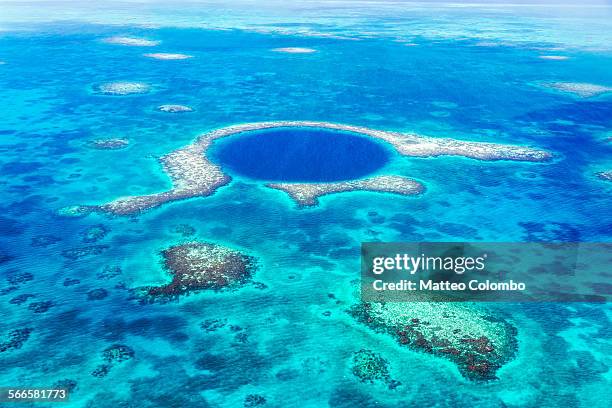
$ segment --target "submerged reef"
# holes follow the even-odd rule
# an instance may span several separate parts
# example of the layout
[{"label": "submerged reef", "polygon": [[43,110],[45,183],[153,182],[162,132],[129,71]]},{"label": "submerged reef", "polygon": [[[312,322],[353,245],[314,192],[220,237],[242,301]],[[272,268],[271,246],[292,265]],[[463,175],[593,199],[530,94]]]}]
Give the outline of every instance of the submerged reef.
[{"label": "submerged reef", "polygon": [[180,296],[203,290],[209,290],[218,291],[235,289],[251,281],[253,275],[256,269],[256,261],[254,257],[245,255],[235,250],[215,244],[200,242],[191,242],[170,247],[162,252],[164,268],[172,277],[171,282],[160,286],[151,286],[136,288],[134,292],[137,299],[144,303],[165,302],[176,299]]},{"label": "submerged reef", "polygon": [[[542,162],[550,160],[552,155],[545,151],[523,146],[478,142],[472,142],[446,138],[427,137],[414,134],[378,130],[355,126],[324,122],[302,121],[278,121],[241,124],[214,130],[199,137],[191,144],[170,153],[160,158],[164,170],[169,176],[172,182],[172,188],[168,191],[147,195],[122,197],[106,204],[95,206],[80,206],[78,210],[72,209],[79,214],[85,214],[92,211],[100,211],[120,215],[132,215],[170,202],[184,199],[211,195],[219,188],[229,183],[232,179],[207,157],[207,151],[215,140],[244,132],[281,128],[319,128],[350,132],[384,141],[390,144],[400,155],[412,157],[434,157],[446,155],[465,157],[485,161],[505,160],[533,162]],[[369,190],[386,191],[384,184],[375,189],[371,181],[365,183]],[[379,178],[383,182],[395,179]]]},{"label": "submerged reef", "polygon": [[106,150],[115,150],[127,148],[129,144],[129,139],[117,138],[111,138],[109,139],[99,139],[93,140],[88,142],[88,146],[95,149]]},{"label": "submerged reef", "polygon": [[257,394],[250,394],[245,397],[245,399],[243,405],[246,408],[250,408],[259,407],[264,405],[268,402],[267,401],[264,396]]},{"label": "submerged reef", "polygon": [[0,342],[0,353],[12,350],[20,349],[23,345],[29,338],[32,331],[32,328],[22,328],[9,331],[5,337]]},{"label": "submerged reef", "polygon": [[566,56],[552,55],[543,55],[539,56],[540,59],[551,60],[556,60],[560,61],[563,60],[567,60],[570,58]]},{"label": "submerged reef", "polygon": [[377,177],[359,180],[328,183],[275,183],[265,184],[270,188],[280,190],[285,192],[298,203],[299,206],[314,206],[318,204],[318,198],[324,195],[343,192],[354,191],[361,191],[384,192],[402,195],[417,195],[424,191],[424,186],[418,182],[404,177],[396,176],[380,176]]},{"label": "submerged reef", "polygon": [[76,260],[83,257],[99,255],[110,247],[107,245],[92,245],[88,246],[70,249],[63,250],[61,253],[62,256],[71,260]]},{"label": "submerged reef", "polygon": [[142,94],[146,93],[150,91],[150,86],[144,83],[138,82],[119,81],[115,82],[111,82],[102,84],[97,87],[97,91],[102,94],[107,95],[114,95],[121,96],[135,94]]},{"label": "submerged reef", "polygon": [[93,243],[98,241],[102,239],[110,232],[109,228],[102,224],[97,224],[89,227],[83,231],[79,234],[82,238],[82,242],[87,243]]},{"label": "submerged reef", "polygon": [[105,377],[109,373],[111,368],[116,365],[125,362],[134,358],[135,354],[134,350],[127,345],[115,344],[104,350],[102,354],[102,358],[105,362],[105,364],[98,365],[91,375],[98,378]]},{"label": "submerged reef", "polygon": [[360,303],[353,306],[348,312],[357,320],[377,332],[392,336],[400,345],[448,359],[455,363],[464,377],[479,381],[496,379],[496,373],[499,368],[514,357],[517,345],[516,329],[509,323],[491,316],[475,307],[468,307],[458,304],[444,304],[420,302],[412,303]]},{"label": "submerged reef", "polygon": [[553,89],[562,92],[574,94],[579,96],[583,98],[587,98],[596,96],[607,93],[612,92],[612,87],[609,87],[595,84],[585,83],[563,82],[554,82],[550,83],[544,84],[545,87]]},{"label": "submerged reef", "polygon": [[297,47],[286,47],[282,48],[276,48],[271,50],[275,52],[290,53],[299,54],[312,53],[316,52],[316,50],[311,48]]},{"label": "submerged reef", "polygon": [[186,59],[193,58],[193,56],[184,54],[176,53],[146,53],[148,54],[144,54],[144,56],[149,58],[163,60],[182,60]]},{"label": "submerged reef", "polygon": [[604,171],[596,173],[597,177],[601,179],[601,180],[608,181],[612,182],[612,170],[607,170],[609,171]]},{"label": "submerged reef", "polygon": [[363,349],[353,354],[352,362],[352,373],[363,382],[368,382],[373,383],[377,381],[380,381],[388,385],[390,389],[394,389],[401,384],[397,381],[392,379],[389,372],[389,362],[380,355],[371,350]]},{"label": "submerged reef", "polygon": [[188,106],[175,104],[163,104],[165,105],[161,105],[156,109],[162,112],[171,113],[178,113],[193,112],[193,108],[192,108]]},{"label": "submerged reef", "polygon": [[106,38],[102,41],[110,44],[114,44],[128,46],[147,47],[151,47],[159,45],[160,41],[151,40],[140,38],[132,37],[114,36],[112,37]]}]

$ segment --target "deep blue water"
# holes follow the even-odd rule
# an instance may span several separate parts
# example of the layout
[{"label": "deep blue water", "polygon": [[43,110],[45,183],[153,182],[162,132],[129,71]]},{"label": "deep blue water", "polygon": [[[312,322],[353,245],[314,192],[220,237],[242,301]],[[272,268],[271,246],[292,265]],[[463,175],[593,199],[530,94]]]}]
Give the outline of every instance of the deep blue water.
[{"label": "deep blue water", "polygon": [[377,142],[355,134],[319,129],[295,129],[288,128],[245,133],[216,142],[218,146],[211,150],[211,158],[229,172],[260,180],[283,181],[328,182],[361,178],[378,170],[388,162],[391,149]]},{"label": "deep blue water", "polygon": [[[593,173],[612,168],[612,100],[610,94],[586,99],[541,88],[539,82],[572,81],[612,86],[610,9],[598,9],[594,17],[571,11],[564,17],[551,10],[459,8],[415,10],[404,3],[386,7],[363,11],[345,4],[326,9],[291,10],[279,18],[280,6],[263,10],[171,5],[170,10],[125,7],[115,13],[86,9],[84,13],[52,12],[41,4],[0,14],[0,97],[0,339],[14,328],[30,327],[33,333],[20,349],[0,353],[0,386],[47,386],[68,378],[78,384],[67,407],[243,407],[247,394],[263,395],[271,407],[569,407],[607,408],[612,397],[612,311],[609,305],[575,304],[497,304],[489,307],[517,327],[519,347],[516,359],[499,371],[499,380],[484,384],[466,381],[447,360],[411,351],[355,323],[345,309],[358,300],[359,246],[363,241],[612,241],[612,184],[597,179]],[[319,120],[441,137],[529,145],[550,151],[555,157],[550,163],[488,162],[452,157],[422,158],[380,156],[388,162],[370,171],[416,178],[426,186],[426,193],[415,198],[361,192],[323,196],[318,207],[300,210],[285,194],[265,188],[250,166],[210,197],[185,200],[131,217],[109,217],[99,213],[80,218],[62,216],[58,210],[67,206],[104,203],[121,196],[162,191],[170,185],[156,158],[192,142],[198,135],[228,125],[269,120]],[[255,255],[262,263],[256,277],[267,289],[246,288],[232,293],[201,293],[165,305],[141,305],[130,298],[129,288],[165,282],[168,278],[161,266],[160,250],[190,240],[216,242]],[[363,348],[374,349],[390,361],[392,377],[403,383],[398,389],[357,381],[350,371],[350,355]],[[131,346],[136,358],[112,369],[104,379],[92,376],[104,349],[117,343]],[[148,94],[112,97],[91,92],[97,84],[118,80],[141,81],[152,86]],[[118,34],[162,41],[156,48],[121,47],[100,41]],[[111,151],[90,149],[89,140],[128,137],[129,148]],[[183,52],[194,56],[190,60],[160,61],[142,57],[147,52]],[[99,244],[101,253],[70,260],[62,252]],[[172,115],[155,110],[162,103],[194,106],[195,112]],[[206,319],[228,319],[227,327],[213,333],[200,329]],[[316,54],[286,54],[270,51],[279,47],[312,47]],[[249,134],[217,141],[231,149],[249,141]],[[283,158],[288,152],[273,143],[256,151]],[[280,161],[292,173],[308,169],[296,160]],[[343,172],[359,170],[342,148]],[[564,61],[542,60],[539,56],[554,53],[571,57]],[[317,159],[318,164],[335,164],[330,151]],[[102,232],[93,243],[87,236],[93,227]],[[102,299],[88,295],[99,288],[108,292]],[[371,141],[366,156],[355,160],[370,165]],[[317,175],[329,179],[335,167]],[[31,15],[41,16],[42,24],[28,20]],[[203,21],[211,27],[192,27]]]}]

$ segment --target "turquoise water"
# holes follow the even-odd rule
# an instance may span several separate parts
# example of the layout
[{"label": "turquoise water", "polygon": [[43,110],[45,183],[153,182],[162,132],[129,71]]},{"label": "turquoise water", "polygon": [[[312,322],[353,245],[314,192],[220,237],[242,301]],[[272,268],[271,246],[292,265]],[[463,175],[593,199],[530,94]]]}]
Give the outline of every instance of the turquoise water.
[{"label": "turquoise water", "polygon": [[[11,329],[32,328],[21,348],[1,352],[0,386],[49,386],[65,378],[76,382],[69,407],[242,407],[248,395],[263,396],[267,406],[334,407],[362,406],[519,407],[606,407],[612,398],[610,306],[590,304],[491,304],[490,311],[517,327],[518,350],[515,358],[498,372],[498,380],[482,383],[466,380],[451,362],[423,353],[411,351],[355,322],[345,311],[358,300],[359,244],[365,241],[611,241],[612,184],[598,179],[594,173],[612,168],[612,100],[610,94],[586,98],[542,88],[541,82],[586,82],[612,87],[609,8],[571,10],[536,8],[421,7],[398,4],[326,7],[309,4],[302,7],[220,8],[212,6],[137,6],[63,9],[50,6],[6,6],[0,39],[0,98],[4,102],[0,119],[0,272],[0,343]],[[65,206],[105,203],[118,197],[166,190],[171,184],[155,158],[188,144],[204,132],[233,124],[274,120],[316,120],[469,140],[528,145],[552,152],[551,163],[485,162],[455,157],[413,158],[392,156],[378,172],[412,177],[427,186],[424,195],[413,197],[357,192],[325,196],[317,207],[300,210],[284,193],[264,188],[260,180],[232,173],[233,181],[210,197],[174,202],[134,217],[110,217],[99,213],[76,219],[59,214]],[[174,303],[142,305],[132,299],[129,288],[166,282],[159,251],[175,244],[193,240],[219,243],[258,257],[260,264],[256,279],[268,288],[246,287],[234,292],[193,294]],[[372,349],[389,360],[391,376],[402,384],[393,390],[380,383],[362,383],[351,374],[351,354],[361,349]],[[104,378],[90,375],[103,362],[102,351],[114,344],[129,345],[136,357],[113,368]],[[139,81],[152,87],[147,94],[120,96],[97,95],[96,86],[113,81]],[[104,43],[102,39],[115,35],[141,37],[162,42],[157,47],[130,47]],[[129,147],[119,150],[92,150],[91,139],[129,138]],[[148,52],[179,52],[194,56],[189,60],[165,61],[142,57]],[[161,103],[193,106],[194,112],[173,114],[156,111]],[[213,332],[200,328],[207,319],[227,319],[227,325]],[[281,47],[309,47],[317,53],[292,54],[270,51]],[[96,252],[73,260],[64,251],[93,246]],[[563,62],[538,58],[550,54],[571,57]]]},{"label": "turquoise water", "polygon": [[326,182],[356,179],[367,176],[384,166],[392,154],[390,146],[385,146],[365,137],[343,132],[337,132],[325,130],[308,130],[287,128],[278,130],[271,130],[235,136],[219,143],[210,153],[210,157],[227,172],[234,173],[254,179],[271,181],[314,182]]}]

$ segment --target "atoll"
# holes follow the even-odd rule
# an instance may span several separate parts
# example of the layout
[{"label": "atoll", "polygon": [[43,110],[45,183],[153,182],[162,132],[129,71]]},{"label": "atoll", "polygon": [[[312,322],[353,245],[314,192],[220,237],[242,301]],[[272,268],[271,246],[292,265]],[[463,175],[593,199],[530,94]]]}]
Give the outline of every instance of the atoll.
[{"label": "atoll", "polygon": [[256,269],[256,262],[255,258],[243,254],[235,250],[215,244],[200,242],[191,242],[170,247],[162,252],[165,268],[172,278],[171,282],[160,286],[151,286],[138,288],[134,290],[137,299],[142,303],[165,302],[176,299],[180,296],[203,290],[209,290],[218,291],[235,289],[251,281],[253,275]]},{"label": "atoll", "polygon": [[149,58],[161,60],[183,60],[193,58],[193,56],[184,54],[176,53],[146,53],[148,54],[144,54],[144,56]]},{"label": "atoll", "polygon": [[156,109],[162,112],[171,113],[180,113],[193,112],[193,108],[192,108],[188,106],[175,104],[163,104],[165,105],[161,105]]},{"label": "atoll", "polygon": [[548,83],[542,85],[548,88],[563,92],[577,95],[583,98],[587,98],[601,95],[607,93],[612,92],[612,87],[609,87],[595,84],[585,83],[563,82],[554,82]]},{"label": "atoll", "polygon": [[[550,160],[552,155],[545,151],[523,146],[497,144],[482,142],[471,142],[447,138],[427,137],[414,134],[378,130],[355,126],[324,122],[302,121],[278,121],[241,124],[214,130],[199,137],[191,144],[167,154],[160,159],[163,168],[172,181],[172,188],[168,191],[147,195],[122,197],[106,204],[95,206],[81,206],[77,213],[84,214],[94,211],[108,212],[117,215],[130,215],[154,208],[166,203],[184,199],[211,195],[219,188],[229,183],[231,179],[218,165],[210,161],[206,153],[215,140],[244,132],[281,128],[319,128],[350,132],[374,138],[388,143],[401,155],[411,157],[434,157],[446,155],[458,156],[487,161],[503,160],[533,162],[544,162]],[[379,181],[398,181],[398,178],[378,178]],[[371,181],[365,183],[369,190],[376,190]],[[397,183],[403,184],[401,191],[410,185],[406,181]],[[385,191],[385,186],[378,186],[377,191]],[[417,184],[410,184],[414,190]]]},{"label": "atoll", "polygon": [[495,380],[497,370],[514,357],[517,345],[516,330],[510,323],[492,316],[474,306],[468,307],[460,304],[419,302],[411,303],[362,303],[355,305],[348,311],[350,315],[376,332],[383,333],[394,338],[400,345],[448,359],[454,362],[463,376],[472,380]]},{"label": "atoll", "polygon": [[598,178],[602,179],[600,180],[608,181],[612,182],[612,170],[608,170],[608,171],[597,172],[596,174]]},{"label": "atoll", "polygon": [[272,51],[277,52],[287,53],[300,54],[312,53],[316,52],[316,50],[311,48],[297,47],[286,47],[282,48],[278,48],[272,49]]},{"label": "atoll", "polygon": [[32,331],[32,328],[22,328],[9,331],[6,337],[0,343],[0,353],[12,350],[20,349],[23,345],[29,338]]},{"label": "atoll", "polygon": [[318,205],[318,198],[324,195],[343,192],[354,191],[360,191],[383,192],[401,195],[417,195],[424,191],[424,186],[419,182],[406,178],[398,176],[380,176],[377,177],[359,180],[330,183],[270,183],[265,185],[270,188],[280,190],[285,192],[298,203],[299,206],[313,206]]},{"label": "atoll", "polygon": [[115,36],[113,37],[106,38],[102,41],[110,44],[114,44],[128,46],[147,47],[151,47],[159,45],[161,41],[150,40],[141,38],[131,37]]},{"label": "atoll", "polygon": [[129,140],[121,138],[112,138],[108,139],[99,139],[93,140],[88,142],[88,146],[95,149],[104,150],[117,150],[126,148],[129,144]]},{"label": "atoll", "polygon": [[126,96],[124,95],[141,94],[146,93],[150,91],[150,86],[144,83],[138,82],[118,81],[116,82],[111,82],[102,84],[97,87],[97,91],[102,94],[107,95]]}]

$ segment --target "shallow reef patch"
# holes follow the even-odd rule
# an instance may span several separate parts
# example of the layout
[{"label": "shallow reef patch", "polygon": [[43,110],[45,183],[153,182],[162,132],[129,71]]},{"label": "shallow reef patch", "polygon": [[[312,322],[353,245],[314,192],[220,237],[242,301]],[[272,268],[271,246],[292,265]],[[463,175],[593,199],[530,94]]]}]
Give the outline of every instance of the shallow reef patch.
[{"label": "shallow reef patch", "polygon": [[96,87],[96,91],[101,94],[106,95],[121,96],[137,94],[141,94],[148,93],[151,89],[149,85],[141,82],[121,81],[117,81],[115,82],[110,82],[102,84]]},{"label": "shallow reef patch", "polygon": [[162,251],[163,265],[172,278],[171,282],[160,286],[152,286],[140,287],[133,290],[135,297],[142,303],[166,302],[191,293],[206,290],[219,291],[236,289],[250,282],[257,267],[256,258],[243,254],[236,250],[215,244],[203,242],[191,242],[183,244],[176,245]]},{"label": "shallow reef patch", "polygon": [[98,139],[89,141],[87,145],[88,147],[101,150],[117,150],[126,148],[129,144],[129,140],[122,138],[111,138],[109,139]]},{"label": "shallow reef patch", "polygon": [[109,44],[113,44],[126,46],[145,47],[151,47],[159,45],[161,41],[152,40],[141,38],[136,37],[115,36],[109,37],[102,40],[104,42]]},{"label": "shallow reef patch", "polygon": [[183,60],[193,58],[193,56],[191,55],[176,53],[146,53],[148,54],[144,54],[144,56],[149,58],[161,60]]},{"label": "shallow reef patch", "polygon": [[596,175],[599,179],[606,181],[612,182],[612,170],[608,170],[608,171],[597,172]]},{"label": "shallow reef patch", "polygon": [[495,380],[497,370],[514,357],[517,348],[516,329],[510,323],[492,316],[474,307],[468,307],[457,304],[436,304],[423,302],[409,303],[367,303],[361,302],[350,308],[348,313],[358,321],[364,324],[374,331],[391,336],[402,346],[448,359],[455,363],[464,377],[477,381]]},{"label": "shallow reef patch", "polygon": [[569,82],[554,82],[542,84],[546,87],[554,90],[572,94],[576,95],[583,98],[588,98],[593,97],[612,92],[612,87],[605,86],[596,84],[587,83]]}]

